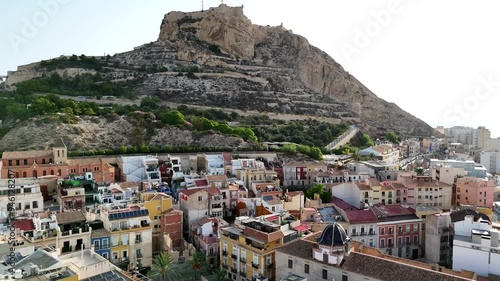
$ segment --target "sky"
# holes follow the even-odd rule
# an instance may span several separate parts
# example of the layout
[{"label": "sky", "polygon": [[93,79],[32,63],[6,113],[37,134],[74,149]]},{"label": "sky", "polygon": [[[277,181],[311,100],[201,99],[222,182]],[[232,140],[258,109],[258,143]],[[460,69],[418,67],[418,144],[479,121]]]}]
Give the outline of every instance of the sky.
[{"label": "sky", "polygon": [[[403,109],[433,126],[485,126],[490,129],[493,137],[500,137],[500,126],[496,114],[500,104],[500,1],[494,0],[412,0],[311,0],[307,1],[287,0],[224,0],[225,5],[238,6],[244,5],[244,13],[254,24],[275,26],[283,23],[284,27],[307,38],[309,42],[326,52],[379,97],[397,104]],[[196,11],[202,9],[202,0],[29,0],[25,1],[4,1],[0,10],[0,75],[6,75],[7,71],[15,69],[20,65],[69,54],[102,55],[128,51],[137,46],[157,40],[163,15],[171,11]],[[219,5],[221,0],[203,0],[205,9]]]}]

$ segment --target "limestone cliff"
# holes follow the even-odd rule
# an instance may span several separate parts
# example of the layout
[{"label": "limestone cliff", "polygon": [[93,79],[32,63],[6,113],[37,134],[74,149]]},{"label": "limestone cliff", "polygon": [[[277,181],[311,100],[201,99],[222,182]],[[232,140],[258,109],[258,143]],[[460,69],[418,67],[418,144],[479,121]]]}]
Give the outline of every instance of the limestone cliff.
[{"label": "limestone cliff", "polygon": [[[172,12],[165,15],[160,30],[158,42],[162,44],[173,44],[178,47],[182,45],[186,46],[185,41],[201,41],[207,44],[218,46],[222,53],[250,65],[270,67],[288,72],[287,76],[291,79],[314,92],[328,96],[344,104],[348,109],[359,108],[360,115],[356,122],[373,133],[379,130],[393,130],[402,131],[412,135],[429,135],[433,133],[433,129],[422,121],[402,110],[396,105],[385,101],[379,98],[355,78],[348,73],[326,53],[313,46],[303,37],[281,27],[274,27],[253,25],[243,12],[243,7],[231,7],[224,5],[206,11],[189,13]],[[204,51],[197,49],[198,57],[177,56],[181,59],[191,58],[192,62],[204,64],[200,55]],[[232,64],[220,60],[219,65],[230,68]],[[182,54],[185,49],[181,47],[178,54]]]}]

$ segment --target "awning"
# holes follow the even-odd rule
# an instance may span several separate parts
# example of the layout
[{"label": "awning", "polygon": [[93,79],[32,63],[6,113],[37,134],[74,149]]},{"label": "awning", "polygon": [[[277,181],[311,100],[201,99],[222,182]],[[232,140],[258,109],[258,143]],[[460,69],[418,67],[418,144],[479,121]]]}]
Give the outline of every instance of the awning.
[{"label": "awning", "polygon": [[267,217],[266,220],[271,221],[277,220],[279,217],[278,215],[274,215],[274,216]]},{"label": "awning", "polygon": [[295,230],[300,231],[304,231],[309,229],[309,226],[305,224],[301,224],[300,226],[294,227]]}]

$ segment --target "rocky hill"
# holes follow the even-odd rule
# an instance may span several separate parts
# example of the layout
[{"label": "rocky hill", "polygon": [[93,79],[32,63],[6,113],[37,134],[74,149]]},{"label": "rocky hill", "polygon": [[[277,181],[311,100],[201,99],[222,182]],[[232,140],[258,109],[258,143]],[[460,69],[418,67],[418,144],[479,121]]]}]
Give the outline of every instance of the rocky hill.
[{"label": "rocky hill", "polygon": [[311,45],[304,37],[295,34],[281,26],[274,27],[253,25],[243,12],[243,7],[220,6],[206,11],[186,13],[172,12],[166,14],[161,24],[158,40],[135,48],[131,51],[104,58],[98,57],[99,67],[94,69],[73,64],[57,65],[49,69],[48,64],[36,63],[20,67],[18,71],[9,73],[5,84],[13,88],[15,84],[28,79],[45,76],[55,72],[68,79],[83,73],[98,73],[116,83],[125,83],[139,95],[157,96],[168,102],[187,104],[225,109],[229,108],[247,111],[257,111],[261,113],[295,114],[326,117],[333,122],[356,124],[372,136],[381,136],[390,131],[395,131],[401,136],[429,136],[435,133],[429,125],[399,108],[396,104],[387,102],[379,98],[354,77],[348,73],[326,53]]}]

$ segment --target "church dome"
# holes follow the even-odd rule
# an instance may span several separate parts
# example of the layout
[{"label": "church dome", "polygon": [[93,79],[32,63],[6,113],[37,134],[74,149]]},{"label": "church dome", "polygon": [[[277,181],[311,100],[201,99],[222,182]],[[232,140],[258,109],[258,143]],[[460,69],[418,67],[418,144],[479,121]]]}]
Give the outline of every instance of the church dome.
[{"label": "church dome", "polygon": [[321,245],[333,247],[336,246],[344,246],[348,240],[347,234],[346,233],[344,229],[340,224],[335,223],[327,226],[323,231],[320,236],[317,240],[317,243]]}]

